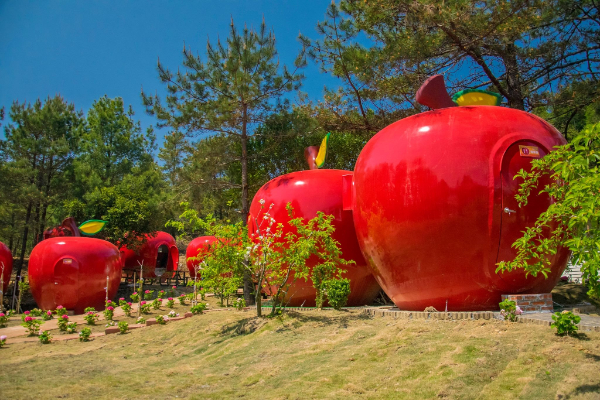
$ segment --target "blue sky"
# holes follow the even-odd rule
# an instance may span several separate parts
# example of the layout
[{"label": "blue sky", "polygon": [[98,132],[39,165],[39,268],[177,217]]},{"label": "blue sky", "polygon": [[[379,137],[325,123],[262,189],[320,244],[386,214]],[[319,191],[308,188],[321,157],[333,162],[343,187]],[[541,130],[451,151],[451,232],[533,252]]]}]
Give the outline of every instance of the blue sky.
[{"label": "blue sky", "polygon": [[[132,106],[144,129],[155,122],[154,118],[146,115],[140,100],[140,87],[150,93],[164,93],[164,86],[158,80],[156,61],[159,56],[163,64],[173,69],[181,65],[183,43],[204,55],[207,38],[214,40],[227,37],[231,16],[237,26],[242,27],[244,23],[258,28],[263,16],[267,24],[275,32],[280,61],[291,66],[301,47],[297,39],[299,31],[312,38],[317,38],[315,28],[316,22],[324,19],[326,8],[332,0],[287,0],[151,1],[16,1],[0,0],[0,107],[4,105],[7,111],[14,100],[30,102],[59,94],[85,113],[95,100],[106,94],[110,97],[122,97],[126,105]],[[336,79],[320,73],[315,65],[310,63],[304,72],[306,76],[302,90],[315,99],[321,97],[324,85],[336,85]],[[160,143],[165,132],[156,131]]]}]

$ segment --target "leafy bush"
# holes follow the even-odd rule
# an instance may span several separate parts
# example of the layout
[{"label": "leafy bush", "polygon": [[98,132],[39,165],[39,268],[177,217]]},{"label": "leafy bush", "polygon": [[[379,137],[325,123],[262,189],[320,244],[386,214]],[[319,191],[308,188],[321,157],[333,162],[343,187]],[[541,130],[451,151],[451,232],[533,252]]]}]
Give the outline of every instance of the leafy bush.
[{"label": "leafy bush", "polygon": [[46,312],[42,314],[43,319],[46,321],[51,320],[53,317],[52,311],[46,311]]},{"label": "leafy bush", "polygon": [[146,319],[144,317],[140,316],[137,320],[136,323],[139,324],[144,324],[146,323]]},{"label": "leafy bush", "polygon": [[84,309],[84,313],[93,312],[95,312],[96,311],[94,307],[88,307]]},{"label": "leafy bush", "polygon": [[135,292],[130,295],[130,300],[131,298],[132,302],[137,303],[140,299],[139,293]]},{"label": "leafy bush", "polygon": [[73,322],[68,324],[67,323],[66,332],[69,334],[75,333],[77,329],[77,322]]},{"label": "leafy bush", "polygon": [[29,332],[29,336],[34,336],[38,334],[40,326],[42,323],[42,321],[36,319],[30,316],[25,316],[24,321],[21,325],[26,328]]},{"label": "leafy bush", "polygon": [[581,317],[578,316],[569,311],[562,311],[561,313],[557,312],[552,316],[554,322],[550,325],[558,330],[556,334],[561,336],[566,334],[569,335],[575,334],[578,329],[577,324],[581,321]]},{"label": "leafy bush", "polygon": [[131,308],[132,304],[131,302],[127,302],[121,306],[124,313],[129,317],[131,316]]},{"label": "leafy bush", "polygon": [[90,328],[84,327],[80,333],[79,334],[79,340],[83,342],[86,342],[90,340],[90,337],[92,332]]},{"label": "leafy bush", "polygon": [[128,330],[128,323],[125,321],[121,321],[118,323],[118,327],[121,334],[125,334]]},{"label": "leafy bush", "polygon": [[6,335],[2,335],[1,337],[0,335],[0,348],[3,347],[6,343],[7,337]]},{"label": "leafy bush", "polygon": [[144,300],[151,300],[154,292],[153,290],[146,290],[144,293]]},{"label": "leafy bush", "polygon": [[168,320],[168,317],[166,316],[160,316],[160,315],[156,317],[156,320],[158,324],[165,325]]},{"label": "leafy bush", "polygon": [[334,309],[339,310],[346,305],[350,292],[350,281],[347,279],[331,279],[324,282],[324,286],[326,290],[327,296],[329,303]]},{"label": "leafy bush", "polygon": [[244,298],[237,298],[233,303],[234,307],[238,310],[241,311],[246,305]]},{"label": "leafy bush", "polygon": [[186,303],[185,304],[186,299],[186,295],[185,294],[181,294],[178,298],[180,305],[185,305]]},{"label": "leafy bush", "polygon": [[113,319],[114,311],[114,307],[110,306],[108,306],[103,312],[104,316],[107,321],[111,321]]},{"label": "leafy bush", "polygon": [[171,297],[169,297],[167,301],[167,307],[172,308],[174,307],[174,299]]},{"label": "leafy bush", "polygon": [[58,305],[54,313],[58,316],[67,315],[68,313],[66,309],[61,305]]},{"label": "leafy bush", "polygon": [[169,318],[179,317],[179,314],[177,313],[173,310],[171,310],[168,315]]},{"label": "leafy bush", "polygon": [[98,314],[94,311],[87,311],[85,315],[84,314],[84,319],[88,325],[95,325],[99,318]]},{"label": "leafy bush", "polygon": [[32,316],[39,317],[43,315],[43,311],[41,309],[35,308],[31,310],[30,315]]},{"label": "leafy bush", "polygon": [[106,300],[105,303],[105,308],[108,308],[110,306],[114,307],[115,304],[110,300]]},{"label": "leafy bush", "polygon": [[517,315],[521,315],[522,311],[519,306],[516,306],[516,302],[506,299],[498,304],[501,310],[501,314],[504,318],[506,320],[513,322],[517,321]]},{"label": "leafy bush", "polygon": [[206,308],[206,303],[204,303],[200,302],[195,305],[192,306],[190,310],[193,314],[202,314],[203,312]]},{"label": "leafy bush", "polygon": [[7,315],[1,312],[0,313],[0,327],[3,327],[7,325],[9,318]]},{"label": "leafy bush", "polygon": [[150,303],[149,305],[146,301],[142,301],[140,302],[141,312],[145,314],[149,314],[150,312]]},{"label": "leafy bush", "polygon": [[165,295],[165,291],[164,290],[160,290],[158,293],[157,298],[158,298],[162,299]]},{"label": "leafy bush", "polygon": [[66,315],[62,315],[58,317],[58,326],[59,330],[63,332],[67,331],[69,317]]},{"label": "leafy bush", "polygon": [[42,344],[49,344],[52,340],[52,336],[49,331],[44,331],[44,332],[39,334],[39,339]]},{"label": "leafy bush", "polygon": [[152,304],[152,308],[156,310],[160,309],[160,308],[162,304],[162,298],[157,298],[153,300]]},{"label": "leafy bush", "polygon": [[119,306],[121,306],[121,307],[125,305],[126,304],[128,303],[125,300],[125,298],[119,298]]}]

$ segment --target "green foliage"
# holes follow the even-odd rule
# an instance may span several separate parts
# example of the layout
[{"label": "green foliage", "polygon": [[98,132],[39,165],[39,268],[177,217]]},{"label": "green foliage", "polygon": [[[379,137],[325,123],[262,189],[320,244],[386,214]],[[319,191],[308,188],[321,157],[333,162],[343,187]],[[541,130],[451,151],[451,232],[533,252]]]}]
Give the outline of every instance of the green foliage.
[{"label": "green foliage", "polygon": [[112,321],[114,313],[114,307],[110,306],[108,306],[103,312],[106,321]]},{"label": "green foliage", "polygon": [[[539,216],[534,226],[527,228],[522,237],[515,241],[513,247],[517,249],[517,255],[514,260],[499,262],[497,271],[511,271],[519,268],[534,276],[540,273],[547,276],[551,259],[556,253],[559,247],[566,247],[572,251],[572,262],[581,265],[582,277],[587,283],[590,296],[600,297],[600,228],[600,213],[598,207],[598,198],[600,191],[599,163],[600,159],[600,125],[593,125],[585,128],[571,143],[558,148],[541,159],[532,161],[532,172],[522,170],[514,178],[523,180],[517,196],[520,206],[526,204],[529,196],[539,193],[546,193],[554,200],[547,210]],[[548,175],[553,182],[542,188],[538,187],[540,180]]]},{"label": "green foliage", "polygon": [[44,344],[48,344],[51,343],[52,339],[52,336],[50,332],[49,331],[45,331],[39,334],[39,339],[40,343]]},{"label": "green foliage", "polygon": [[350,281],[347,279],[330,279],[323,282],[323,287],[326,292],[327,298],[329,303],[334,309],[339,310],[345,306],[347,302],[348,298],[350,294]]},{"label": "green foliage", "polygon": [[234,300],[233,305],[238,311],[239,311],[243,310],[246,306],[246,303],[244,299],[242,298],[238,298]]},{"label": "green foliage", "polygon": [[94,325],[98,322],[99,318],[99,315],[94,311],[87,311],[84,315],[84,319],[88,325]]},{"label": "green foliage", "polygon": [[77,322],[74,322],[67,324],[66,331],[66,333],[71,334],[76,332],[77,328]]},{"label": "green foliage", "polygon": [[167,321],[165,320],[164,316],[158,315],[156,318],[156,322],[161,325],[165,325]]},{"label": "green foliage", "polygon": [[128,330],[129,329],[128,324],[126,321],[119,321],[118,326],[119,330],[121,334],[125,334]]},{"label": "green foliage", "polygon": [[160,308],[162,304],[162,300],[161,298],[157,298],[153,300],[151,304],[153,309],[156,310],[160,309]]},{"label": "green foliage", "polygon": [[184,305],[186,304],[187,296],[185,294],[181,294],[178,298],[180,305]]},{"label": "green foliage", "polygon": [[167,300],[166,306],[169,308],[173,308],[174,306],[174,299],[171,297],[170,296]]},{"label": "green foliage", "polygon": [[207,307],[206,303],[204,303],[200,302],[195,305],[192,306],[190,310],[193,314],[202,314]]},{"label": "green foliage", "polygon": [[552,327],[557,329],[557,335],[561,336],[566,334],[567,335],[571,335],[575,334],[578,329],[577,324],[581,321],[581,317],[578,316],[569,311],[562,311],[561,313],[557,312],[552,315],[553,322],[551,325]]},{"label": "green foliage", "polygon": [[91,337],[92,332],[90,328],[84,327],[79,334],[79,340],[83,342],[86,342],[90,340],[90,335]]},{"label": "green foliage", "polygon": [[140,304],[140,309],[143,314],[148,314],[151,312],[150,308],[150,304],[149,304],[145,301],[141,301]]},{"label": "green foliage", "polygon": [[69,322],[69,318],[67,315],[63,315],[59,317],[58,317],[57,321],[58,327],[61,332],[66,332]]},{"label": "green foliage", "polygon": [[130,295],[130,299],[135,303],[139,302],[140,298],[140,295],[136,292],[135,292]]},{"label": "green foliage", "polygon": [[28,330],[28,336],[33,336],[38,335],[40,326],[43,322],[43,321],[35,319],[34,317],[28,316],[23,319],[23,323],[20,325],[24,327]]},{"label": "green foliage", "polygon": [[506,320],[513,322],[517,321],[517,315],[523,314],[521,310],[517,305],[516,307],[516,302],[506,299],[499,303],[499,306],[501,310],[501,314],[504,318]]}]

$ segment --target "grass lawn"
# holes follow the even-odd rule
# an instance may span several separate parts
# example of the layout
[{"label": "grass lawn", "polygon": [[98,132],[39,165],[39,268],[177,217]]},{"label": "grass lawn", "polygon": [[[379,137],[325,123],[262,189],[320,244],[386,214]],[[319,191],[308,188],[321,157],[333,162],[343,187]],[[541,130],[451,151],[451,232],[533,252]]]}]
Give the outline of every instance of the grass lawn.
[{"label": "grass lawn", "polygon": [[135,330],[125,335],[110,335],[85,343],[70,341],[42,345],[38,343],[9,344],[0,350],[0,394],[3,399],[78,398],[124,399],[131,398],[185,398],[208,399],[233,398],[262,399],[350,398],[417,399],[445,398],[460,399],[548,399],[559,398],[600,399],[600,333],[588,333],[579,338],[557,337],[549,327],[494,321],[462,321],[458,322],[369,318],[357,311],[316,311],[292,312],[276,319],[256,319],[253,312],[226,311],[209,313],[166,325]]}]

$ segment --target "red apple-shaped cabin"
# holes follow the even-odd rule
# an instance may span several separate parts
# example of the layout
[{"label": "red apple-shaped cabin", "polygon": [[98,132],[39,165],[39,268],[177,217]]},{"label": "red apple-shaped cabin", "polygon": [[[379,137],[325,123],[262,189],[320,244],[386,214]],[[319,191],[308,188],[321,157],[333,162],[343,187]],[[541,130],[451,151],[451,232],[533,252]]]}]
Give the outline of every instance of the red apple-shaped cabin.
[{"label": "red apple-shaped cabin", "polygon": [[160,277],[170,272],[172,277],[172,272],[177,270],[179,258],[179,252],[174,238],[166,232],[159,231],[154,234],[146,234],[145,239],[141,246],[135,251],[124,247],[120,248],[124,264],[123,269],[130,270],[140,271],[140,264],[143,263],[144,269],[143,278],[153,278]]},{"label": "red apple-shaped cabin", "polygon": [[108,276],[108,298],[112,299],[117,292],[120,283],[122,266],[119,250],[112,244],[106,241],[98,239],[81,237],[58,237],[44,240],[35,246],[31,253],[28,266],[28,274],[32,294],[39,307],[45,310],[53,310],[59,305],[78,314],[82,313],[86,307],[93,307],[97,310],[104,310],[105,303],[107,280]]},{"label": "red apple-shaped cabin", "polygon": [[527,205],[520,209],[515,198],[521,179],[513,179],[517,171],[530,169],[531,161],[544,156],[556,146],[565,144],[565,140],[557,130],[540,118],[519,110],[493,106],[467,106],[440,109],[423,113],[403,119],[382,130],[369,141],[357,159],[353,180],[353,188],[347,201],[351,204],[359,244],[380,285],[401,310],[422,310],[431,305],[441,311],[447,306],[450,311],[497,309],[502,294],[533,293],[549,293],[565,268],[569,254],[567,250],[559,251],[551,261],[551,272],[546,280],[542,275],[525,277],[523,270],[496,274],[497,262],[513,259],[516,253],[511,246],[550,204],[551,200],[546,194],[532,193]]},{"label": "red apple-shaped cabin", "polygon": [[[333,222],[335,229],[333,236],[339,243],[344,258],[348,260],[354,260],[356,264],[344,266],[347,271],[344,277],[350,279],[351,291],[347,305],[352,306],[360,306],[370,304],[375,298],[379,292],[380,288],[369,269],[360,251],[354,229],[351,212],[343,210],[343,175],[352,175],[352,172],[340,170],[319,170],[315,169],[286,174],[267,182],[256,194],[250,207],[249,232],[255,233],[257,218],[263,217],[260,200],[264,200],[266,208],[273,204],[270,214],[278,223],[285,223],[290,220],[286,208],[287,203],[291,203],[294,210],[295,217],[302,217],[306,220],[314,218],[318,211],[335,216]],[[306,281],[300,279],[296,280],[290,289],[284,302],[291,306],[315,306],[316,293],[310,278]],[[308,259],[309,266],[315,265],[316,260]]]},{"label": "red apple-shaped cabin", "polygon": [[4,243],[0,242],[0,273],[2,277],[3,284],[0,288],[6,296],[12,270],[13,260],[11,251]]},{"label": "red apple-shaped cabin", "polygon": [[207,254],[210,250],[210,245],[218,239],[214,236],[202,236],[192,240],[187,247],[186,252],[186,264],[191,277],[194,278],[196,277],[196,267],[203,261],[200,259],[196,260],[192,260],[191,258],[202,257]]}]

